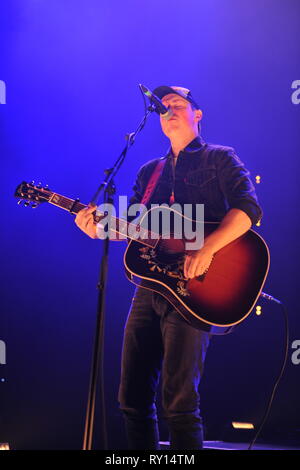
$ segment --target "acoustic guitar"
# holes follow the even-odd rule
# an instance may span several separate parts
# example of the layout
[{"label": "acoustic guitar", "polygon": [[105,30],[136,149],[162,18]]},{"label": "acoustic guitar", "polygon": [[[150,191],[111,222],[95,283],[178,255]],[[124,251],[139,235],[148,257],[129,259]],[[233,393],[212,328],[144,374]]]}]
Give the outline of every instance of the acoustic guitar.
[{"label": "acoustic guitar", "polygon": [[[226,334],[248,317],[260,295],[268,273],[270,261],[269,250],[263,238],[252,229],[224,247],[216,253],[208,270],[202,275],[189,280],[184,277],[183,266],[185,255],[189,252],[186,248],[188,240],[171,231],[171,236],[165,236],[164,231],[154,232],[148,228],[148,221],[161,218],[186,222],[187,217],[168,206],[158,206],[151,209],[144,214],[137,225],[122,218],[111,217],[110,229],[129,241],[124,254],[124,265],[127,278],[135,284],[163,295],[186,320],[195,327],[213,334]],[[25,201],[25,205],[35,207],[44,201],[75,214],[87,206],[78,201],[61,195],[39,185],[23,182],[15,190],[15,197],[19,198],[19,202]],[[198,228],[204,230],[204,238],[218,227],[219,222],[199,222],[190,219],[189,221],[197,230],[197,224],[204,224]],[[95,210],[94,217],[95,222],[99,222],[106,214],[100,214]]]}]

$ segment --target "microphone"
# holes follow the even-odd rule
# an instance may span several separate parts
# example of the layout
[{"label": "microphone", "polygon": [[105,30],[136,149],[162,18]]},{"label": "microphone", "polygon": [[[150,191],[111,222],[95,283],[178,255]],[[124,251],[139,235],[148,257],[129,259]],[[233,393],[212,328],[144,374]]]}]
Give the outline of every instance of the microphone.
[{"label": "microphone", "polygon": [[162,118],[168,120],[173,116],[173,112],[171,108],[164,106],[161,100],[154,94],[145,86],[141,84],[139,84],[139,86],[142,92],[143,93],[150,99],[155,107],[155,111],[159,114],[160,114]]}]

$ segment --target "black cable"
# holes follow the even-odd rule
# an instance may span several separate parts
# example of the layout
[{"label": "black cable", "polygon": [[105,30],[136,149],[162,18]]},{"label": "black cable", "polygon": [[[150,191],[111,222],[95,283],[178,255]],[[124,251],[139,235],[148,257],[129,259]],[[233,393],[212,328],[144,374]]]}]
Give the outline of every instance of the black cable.
[{"label": "black cable", "polygon": [[284,316],[285,328],[285,348],[283,360],[281,368],[279,374],[273,387],[271,395],[268,404],[267,408],[264,414],[258,429],[247,450],[251,450],[261,432],[264,425],[269,415],[274,398],[277,389],[280,381],[284,373],[286,366],[288,357],[289,347],[289,328],[288,315],[286,307],[282,303],[282,302],[267,294],[262,291],[261,296],[267,300],[275,302],[281,305]]}]

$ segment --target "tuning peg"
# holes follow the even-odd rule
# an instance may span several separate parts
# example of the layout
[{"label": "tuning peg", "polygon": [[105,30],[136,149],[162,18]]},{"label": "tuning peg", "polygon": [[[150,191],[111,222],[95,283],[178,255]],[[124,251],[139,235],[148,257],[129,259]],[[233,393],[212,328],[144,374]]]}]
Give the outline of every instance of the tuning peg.
[{"label": "tuning peg", "polygon": [[26,207],[30,205],[30,202],[26,201],[25,200],[24,205]]},{"label": "tuning peg", "polygon": [[38,207],[39,205],[39,203],[37,202],[32,202],[31,204],[31,208],[33,208],[33,209]]}]

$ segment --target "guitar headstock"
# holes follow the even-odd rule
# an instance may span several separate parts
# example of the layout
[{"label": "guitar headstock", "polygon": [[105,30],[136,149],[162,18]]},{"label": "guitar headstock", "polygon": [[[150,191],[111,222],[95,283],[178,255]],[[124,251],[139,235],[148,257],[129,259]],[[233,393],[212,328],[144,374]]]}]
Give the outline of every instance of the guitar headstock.
[{"label": "guitar headstock", "polygon": [[23,182],[17,187],[14,196],[19,199],[18,204],[20,204],[24,201],[24,206],[30,206],[35,209],[40,203],[44,202],[48,202],[52,194],[47,185],[44,187],[42,187],[40,182],[38,185],[34,185],[34,181],[30,182],[32,183]]}]

